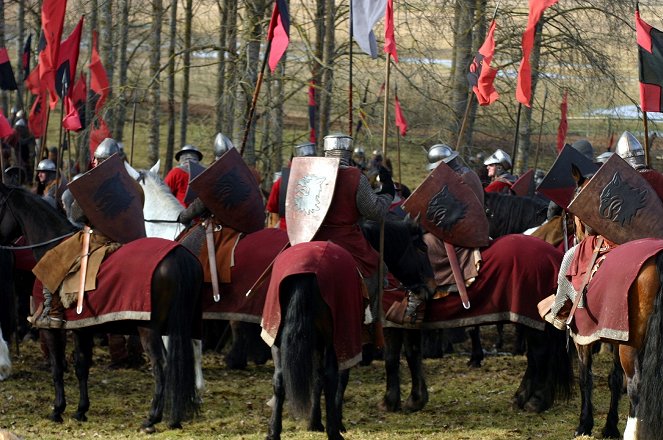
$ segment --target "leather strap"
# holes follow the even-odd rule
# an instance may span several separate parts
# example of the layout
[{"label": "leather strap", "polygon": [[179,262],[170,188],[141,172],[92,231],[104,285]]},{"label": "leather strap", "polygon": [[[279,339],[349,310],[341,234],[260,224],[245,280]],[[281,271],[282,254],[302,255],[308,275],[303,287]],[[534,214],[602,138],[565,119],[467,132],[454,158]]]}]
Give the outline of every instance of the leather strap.
[{"label": "leather strap", "polygon": [[[79,282],[79,289],[77,297],[77,304],[76,311],[79,316],[82,313],[87,273],[90,245],[90,236],[92,232],[91,228],[86,224],[83,229],[83,236],[82,249],[80,259]],[[57,292],[53,292],[53,296],[57,294]]]},{"label": "leather strap", "polygon": [[444,246],[449,260],[453,275],[454,279],[456,283],[463,306],[466,310],[470,308],[470,303],[466,288],[464,277],[458,261],[457,255],[454,246],[448,242],[444,241]]},{"label": "leather strap", "polygon": [[601,246],[603,245],[604,239],[602,236],[599,236],[595,247],[582,283],[580,288],[576,295],[572,308],[566,321],[567,327],[572,322],[575,312],[582,297],[584,296],[585,290],[590,278],[592,270],[598,256]]},{"label": "leather strap", "polygon": [[219,302],[220,298],[220,294],[218,276],[216,261],[216,252],[214,240],[214,226],[212,221],[208,220],[206,222],[206,239],[209,263],[210,267],[210,273],[213,291],[213,297],[215,302]]},{"label": "leather strap", "polygon": [[275,261],[278,256],[286,249],[290,246],[290,242],[287,242],[270,263],[259,277],[245,294],[246,297],[250,297],[266,280],[270,278],[272,269]]}]

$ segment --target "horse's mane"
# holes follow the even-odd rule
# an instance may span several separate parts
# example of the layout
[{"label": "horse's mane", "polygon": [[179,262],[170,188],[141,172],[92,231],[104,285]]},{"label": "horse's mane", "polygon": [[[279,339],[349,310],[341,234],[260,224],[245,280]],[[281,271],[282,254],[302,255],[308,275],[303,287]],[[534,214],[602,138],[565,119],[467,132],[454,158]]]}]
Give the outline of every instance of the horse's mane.
[{"label": "horse's mane", "polygon": [[484,201],[490,227],[489,233],[491,237],[496,238],[504,235],[516,233],[521,233],[530,228],[542,224],[546,217],[548,204],[543,200],[535,198],[496,193],[485,193]]},{"label": "horse's mane", "polygon": [[172,193],[170,189],[161,178],[158,173],[150,170],[140,170],[139,172],[142,180],[146,187],[154,188],[154,193],[159,195],[159,202],[168,204],[167,208],[181,211],[183,208],[177,199]]}]

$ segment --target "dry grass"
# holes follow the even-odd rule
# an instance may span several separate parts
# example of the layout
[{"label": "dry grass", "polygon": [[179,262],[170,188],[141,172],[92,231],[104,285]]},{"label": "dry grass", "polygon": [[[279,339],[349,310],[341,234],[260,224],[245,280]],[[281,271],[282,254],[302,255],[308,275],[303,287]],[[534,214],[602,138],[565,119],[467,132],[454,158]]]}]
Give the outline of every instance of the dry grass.
[{"label": "dry grass", "polygon": [[[512,410],[510,402],[525,367],[525,357],[505,355],[487,357],[481,369],[468,369],[465,365],[468,356],[464,353],[425,362],[431,401],[424,410],[416,414],[382,413],[376,408],[385,388],[384,364],[379,360],[368,367],[357,367],[352,370],[345,406],[346,439],[396,439],[400,440],[445,439],[489,440],[504,439],[568,439],[572,437],[579,413],[579,396],[538,415]],[[7,429],[27,439],[97,438],[120,439],[144,437],[136,431],[148,410],[152,381],[147,369],[112,371],[106,370],[109,360],[106,348],[95,348],[95,366],[91,373],[90,391],[92,405],[87,423],[79,423],[72,419],[77,397],[76,380],[72,368],[66,375],[69,404],[64,424],[54,424],[46,419],[52,399],[50,374],[38,367],[41,362],[36,342],[22,345],[22,356],[15,360],[15,375],[0,386],[0,430]],[[231,371],[225,368],[219,354],[206,353],[204,361],[207,389],[200,415],[180,431],[169,431],[163,422],[153,439],[261,439],[266,433],[270,410],[265,404],[271,394],[271,362],[264,366],[251,366],[245,371]],[[607,412],[607,376],[611,355],[601,354],[595,358],[595,397],[597,434]],[[305,422],[284,419],[284,439],[325,439],[326,435],[305,432]],[[624,399],[621,407],[622,420],[625,421],[627,404]],[[408,392],[409,382],[405,372],[402,391]]]}]

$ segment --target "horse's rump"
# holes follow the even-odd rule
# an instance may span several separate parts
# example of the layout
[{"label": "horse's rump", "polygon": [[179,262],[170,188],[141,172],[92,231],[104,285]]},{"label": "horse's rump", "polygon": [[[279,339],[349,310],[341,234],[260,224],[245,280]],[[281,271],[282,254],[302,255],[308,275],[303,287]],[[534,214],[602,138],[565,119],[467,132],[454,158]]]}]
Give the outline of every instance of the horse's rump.
[{"label": "horse's rump", "polygon": [[205,283],[202,294],[203,314],[204,319],[223,319],[259,323],[261,318],[269,283],[265,280],[262,284],[255,289],[250,297],[246,297],[247,292],[276,257],[278,253],[288,242],[287,232],[279,229],[269,228],[246,235],[240,240],[235,249],[234,256],[234,264],[231,269],[231,283],[224,283],[220,285],[220,302],[214,302],[211,284]]},{"label": "horse's rump", "polygon": [[[457,294],[451,294],[444,298],[428,302],[425,318],[423,328],[448,328],[478,325],[508,321],[525,325],[538,330],[544,330],[545,322],[539,317],[536,304],[556,290],[558,272],[563,254],[552,246],[540,239],[524,235],[515,234],[501,237],[491,243],[489,247],[481,249],[482,264],[476,279],[467,289],[471,306],[469,310],[463,308],[460,298]],[[387,311],[393,302],[400,301],[404,296],[404,292],[386,290],[383,299],[383,306]]]},{"label": "horse's rump", "polygon": [[334,346],[340,369],[347,369],[361,360],[361,327],[363,315],[363,306],[362,283],[354,259],[346,250],[331,242],[314,241],[298,244],[284,251],[275,261],[262,316],[262,338],[271,346],[276,341],[281,324],[280,290],[282,281],[287,277],[302,274],[315,274],[323,300],[330,307],[334,323]]},{"label": "horse's rump", "polygon": [[[173,241],[156,238],[143,238],[125,244],[106,258],[100,267],[97,280],[97,289],[87,292],[84,298],[82,314],[77,315],[74,306],[65,310],[65,329],[80,328],[114,321],[127,320],[150,320],[152,307],[151,300],[152,277],[155,269],[164,258],[180,244]],[[36,280],[33,291],[33,296],[37,305],[43,301],[42,285],[40,281]]]},{"label": "horse's rump", "polygon": [[[629,318],[628,295],[629,289],[639,274],[641,268],[644,263],[663,249],[663,239],[647,238],[628,242],[618,246],[606,254],[606,258],[587,286],[584,304],[576,309],[571,327],[572,334],[575,342],[584,345],[588,344],[602,338],[606,338],[619,341],[629,341]],[[579,269],[585,270],[581,263]],[[577,276],[583,277],[584,273]]]}]

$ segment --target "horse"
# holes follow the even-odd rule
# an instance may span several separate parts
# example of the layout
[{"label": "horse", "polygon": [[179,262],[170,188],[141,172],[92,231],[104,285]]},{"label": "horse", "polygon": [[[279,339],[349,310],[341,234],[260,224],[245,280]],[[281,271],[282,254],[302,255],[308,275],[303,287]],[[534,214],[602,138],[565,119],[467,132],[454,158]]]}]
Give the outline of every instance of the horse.
[{"label": "horse", "polygon": [[[660,415],[663,411],[661,369],[663,365],[663,253],[658,251],[644,260],[629,284],[627,290],[628,318],[628,337],[614,338],[598,333],[589,337],[581,335],[576,329],[571,333],[579,360],[579,384],[581,392],[581,411],[575,435],[591,435],[594,424],[592,396],[593,386],[592,362],[593,358],[593,345],[597,342],[606,342],[613,345],[613,367],[609,375],[610,403],[602,433],[602,438],[617,438],[621,436],[618,427],[618,408],[623,388],[623,380],[626,375],[626,388],[630,406],[624,439],[639,439],[643,440],[659,438],[663,428]],[[614,269],[617,274],[624,265],[616,251],[622,252],[627,248],[645,245],[641,241],[625,243],[610,251],[589,285],[585,297],[588,301],[591,294],[598,291],[591,289],[600,277],[612,270],[605,264],[615,262]],[[576,234],[581,242],[584,237],[584,225],[576,217]],[[585,308],[578,308],[574,316],[575,326],[579,314],[584,312]],[[591,303],[585,307],[591,308]]]},{"label": "horse", "polygon": [[[271,345],[275,359],[273,380],[274,400],[267,439],[273,440],[280,439],[282,428],[282,414],[286,396],[293,414],[308,418],[308,429],[312,431],[326,431],[328,439],[337,440],[343,439],[342,411],[344,394],[349,378],[349,369],[361,360],[361,328],[363,317],[362,281],[357,271],[354,259],[346,250],[330,241],[311,241],[297,244],[285,250],[276,258],[264,307],[262,324],[264,340]],[[326,426],[323,428],[320,398],[324,390],[326,407]]]},{"label": "horse", "polygon": [[[155,384],[150,411],[141,427],[144,432],[154,432],[156,424],[162,420],[165,408],[170,414],[169,427],[181,428],[181,422],[195,413],[199,402],[196,393],[193,370],[193,352],[191,342],[192,333],[199,314],[199,299],[202,282],[202,271],[196,258],[188,250],[176,245],[157,263],[151,275],[150,290],[151,310],[138,317],[112,322],[82,324],[74,330],[75,346],[75,369],[79,384],[79,402],[74,418],[79,421],[86,421],[90,403],[88,392],[88,381],[92,352],[92,334],[99,332],[110,332],[126,334],[138,327],[150,358]],[[33,250],[37,260],[64,238],[73,235],[77,230],[64,215],[54,209],[39,197],[20,188],[0,185],[0,243],[6,244],[22,234]],[[62,422],[66,403],[63,378],[65,357],[61,336],[65,330],[41,329],[48,346],[55,392],[55,400],[49,419],[55,422]],[[171,340],[166,355],[160,336],[161,332],[169,334]],[[65,328],[70,326],[73,314],[67,310],[66,315],[70,321],[66,323]],[[111,259],[123,249],[121,248],[106,258]]]},{"label": "horse", "polygon": [[[565,346],[565,338],[550,325],[535,321],[530,316],[537,315],[535,304],[528,316],[506,310],[488,310],[484,315],[472,318],[462,315],[473,311],[464,312],[457,297],[452,296],[438,300],[429,301],[429,310],[445,306],[460,315],[446,322],[429,322],[429,328],[447,328],[466,327],[468,322],[477,321],[485,324],[509,321],[526,324],[524,332],[527,343],[527,367],[519,387],[514,395],[514,405],[531,412],[540,412],[550,407],[556,399],[569,397],[572,380],[571,366]],[[426,405],[427,395],[421,352],[421,329],[389,324],[385,329],[385,366],[387,373],[387,390],[380,405],[386,411],[418,411]],[[536,265],[544,273],[547,284],[537,281],[534,271],[527,275],[529,282],[541,291],[530,293],[538,295],[547,294],[555,280],[556,272],[546,266],[557,261],[558,252],[551,246],[538,239],[521,235],[510,235],[498,240],[498,249],[491,252],[500,253],[514,245],[518,246],[533,244],[537,250],[549,252],[549,257]],[[390,271],[399,279],[407,276],[424,281],[422,265],[430,265],[426,252],[418,246],[419,270],[408,267],[398,253],[388,252],[395,237],[395,242],[411,240],[411,233],[415,234],[415,243],[419,240],[415,229],[397,231],[402,237],[396,237],[385,232],[385,262]],[[412,378],[412,392],[402,407],[400,398],[399,367],[400,351],[404,347]],[[494,261],[484,269],[485,274],[480,273],[475,286],[469,289],[470,298],[482,292],[492,294],[490,277],[506,269]],[[507,301],[515,301],[509,291],[512,281],[500,281],[499,288],[495,288],[495,294]],[[378,226],[369,222],[365,227],[365,234],[373,246],[377,248]],[[403,295],[395,296],[385,290],[384,311],[395,301],[402,299]],[[513,256],[528,261],[532,256]],[[489,252],[488,258],[494,259]]]},{"label": "horse", "polygon": [[[14,301],[13,282],[13,254],[8,250],[0,248],[0,277],[3,281],[0,284],[0,304],[3,304],[0,308],[0,381],[7,379],[11,373],[11,359],[7,343],[14,327],[13,322],[13,317],[11,312],[14,308],[13,301]],[[6,342],[4,335],[8,338]]]}]

